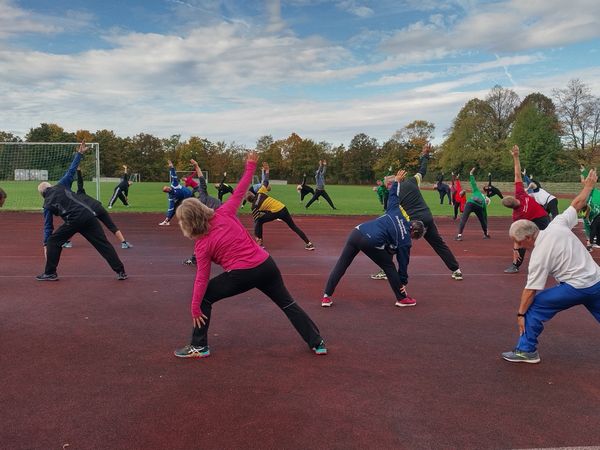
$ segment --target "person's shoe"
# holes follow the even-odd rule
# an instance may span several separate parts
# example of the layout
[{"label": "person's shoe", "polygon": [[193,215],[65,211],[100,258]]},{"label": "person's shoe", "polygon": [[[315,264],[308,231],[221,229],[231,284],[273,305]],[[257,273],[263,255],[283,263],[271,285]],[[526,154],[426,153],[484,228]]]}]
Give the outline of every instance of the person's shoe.
[{"label": "person's shoe", "polygon": [[502,358],[507,361],[512,362],[516,362],[533,363],[531,364],[539,363],[540,361],[539,353],[537,351],[531,352],[526,352],[515,349],[514,351],[506,352],[502,353]]},{"label": "person's shoe", "polygon": [[592,251],[593,253],[593,246],[591,244],[587,244],[586,246],[586,250],[591,253]]},{"label": "person's shoe", "polygon": [[126,241],[123,241],[121,244],[121,248],[124,249],[132,248],[133,246],[133,245]]},{"label": "person's shoe", "polygon": [[396,301],[395,306],[399,307],[403,307],[416,306],[417,303],[415,299],[409,297],[405,297],[404,299]]},{"label": "person's shoe", "polygon": [[463,280],[463,275],[460,269],[458,269],[451,274],[453,275],[451,275],[454,280]]},{"label": "person's shoe", "polygon": [[323,297],[322,299],[321,306],[324,307],[331,307],[333,303],[333,301],[331,297]]},{"label": "person's shoe", "polygon": [[159,226],[169,226],[170,224],[170,222],[166,220],[165,220],[161,222],[160,221]]},{"label": "person's shoe", "polygon": [[186,265],[196,265],[196,260],[195,256],[193,256],[183,261],[183,264]]},{"label": "person's shoe", "polygon": [[458,234],[454,239],[456,241],[460,241],[464,240],[462,238],[462,234]]},{"label": "person's shoe", "polygon": [[518,273],[519,271],[519,266],[518,268],[515,264],[511,264],[511,265],[507,267],[504,271],[504,273]]},{"label": "person's shoe", "polygon": [[185,347],[175,350],[174,353],[175,356],[181,358],[204,358],[210,356],[210,351],[209,346],[197,347],[190,345],[185,346]]},{"label": "person's shoe", "polygon": [[72,248],[73,246],[71,242],[72,241],[67,241],[61,245],[63,246],[61,247],[66,248]]},{"label": "person's shoe", "polygon": [[327,349],[323,340],[321,340],[319,344],[311,349],[316,353],[314,354],[321,355],[326,355],[327,353]]},{"label": "person's shoe", "polygon": [[117,280],[126,280],[128,278],[127,274],[123,271],[122,271],[117,274]]},{"label": "person's shoe", "polygon": [[379,280],[387,280],[387,277],[384,271],[383,270],[379,272],[370,276],[372,278],[370,279]]},{"label": "person's shoe", "polygon": [[44,273],[37,276],[36,275],[36,280],[41,281],[58,281],[59,279],[57,274],[56,273],[52,274],[48,274]]},{"label": "person's shoe", "polygon": [[305,245],[305,250],[311,251],[316,249],[315,248],[315,247],[313,243],[309,242],[309,243]]},{"label": "person's shoe", "polygon": [[491,236],[488,234],[484,234],[483,238],[484,240],[487,239],[491,239]]},{"label": "person's shoe", "polygon": [[112,206],[108,206],[108,209],[112,209]]},{"label": "person's shoe", "polygon": [[592,243],[592,248],[598,249],[599,247],[600,249],[600,245],[599,245],[595,243],[593,245]]}]

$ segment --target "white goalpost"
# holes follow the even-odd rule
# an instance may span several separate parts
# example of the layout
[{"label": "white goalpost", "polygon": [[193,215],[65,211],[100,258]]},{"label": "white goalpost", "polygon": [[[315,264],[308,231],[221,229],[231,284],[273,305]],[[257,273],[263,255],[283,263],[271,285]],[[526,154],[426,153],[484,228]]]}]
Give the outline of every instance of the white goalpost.
[{"label": "white goalpost", "polygon": [[[40,181],[48,181],[53,184],[62,177],[69,167],[78,148],[81,143],[27,142],[0,142],[0,185],[7,193],[7,209],[31,210],[41,208],[42,202],[36,188]],[[80,166],[85,183],[87,193],[100,199],[100,152],[98,143],[86,143],[88,149],[81,161]],[[77,190],[75,177],[73,186],[73,190]]]}]

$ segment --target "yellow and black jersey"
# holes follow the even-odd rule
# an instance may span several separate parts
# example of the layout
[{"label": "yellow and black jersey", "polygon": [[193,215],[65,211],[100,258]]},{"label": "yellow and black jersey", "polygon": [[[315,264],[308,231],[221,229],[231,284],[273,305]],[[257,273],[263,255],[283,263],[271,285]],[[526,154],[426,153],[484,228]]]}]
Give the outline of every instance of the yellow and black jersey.
[{"label": "yellow and black jersey", "polygon": [[252,205],[252,214],[254,219],[261,217],[262,213],[266,212],[270,212],[275,213],[280,211],[286,206],[281,202],[271,197],[266,193],[268,192],[267,187],[263,185],[258,191],[255,200]]}]

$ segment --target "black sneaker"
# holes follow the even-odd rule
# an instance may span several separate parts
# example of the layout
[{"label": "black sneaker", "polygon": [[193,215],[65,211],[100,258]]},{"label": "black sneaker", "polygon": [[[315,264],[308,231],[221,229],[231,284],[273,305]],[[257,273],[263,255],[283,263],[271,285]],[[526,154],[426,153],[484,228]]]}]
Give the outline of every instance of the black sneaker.
[{"label": "black sneaker", "polygon": [[175,356],[181,358],[204,358],[210,356],[210,350],[208,346],[201,347],[197,347],[190,345],[188,345],[180,349],[175,350],[174,353]]},{"label": "black sneaker", "polygon": [[126,280],[128,278],[127,274],[123,271],[122,271],[117,274],[117,279],[120,280]]},{"label": "black sneaker", "polygon": [[36,280],[41,281],[58,281],[59,279],[56,273],[52,274],[48,274],[44,273],[43,274],[36,276]]},{"label": "black sneaker", "polygon": [[183,264],[186,265],[196,265],[196,258],[195,256],[191,256],[191,257],[183,261]]},{"label": "black sneaker", "polygon": [[507,267],[504,271],[504,273],[518,273],[519,271],[519,266],[518,268],[515,264],[511,264],[511,265]]}]

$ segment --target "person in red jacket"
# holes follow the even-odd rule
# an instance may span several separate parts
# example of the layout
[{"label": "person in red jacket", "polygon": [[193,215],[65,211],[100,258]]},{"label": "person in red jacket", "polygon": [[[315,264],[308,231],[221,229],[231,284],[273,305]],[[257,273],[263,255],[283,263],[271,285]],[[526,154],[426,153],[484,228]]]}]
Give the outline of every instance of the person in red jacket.
[{"label": "person in red jacket", "polygon": [[194,169],[188,176],[182,178],[183,185],[188,188],[192,191],[192,196],[197,197],[198,197],[199,193],[199,184],[194,178],[197,174],[195,168]]},{"label": "person in red jacket", "polygon": [[[544,208],[532,197],[528,195],[524,188],[521,175],[522,175],[519,156],[519,147],[515,144],[510,151],[514,159],[515,189],[515,196],[505,196],[502,200],[503,206],[513,209],[513,222],[522,219],[526,219],[535,223],[540,230],[544,230],[550,224],[550,219]],[[513,246],[513,262],[503,271],[506,273],[518,273],[526,253],[526,249],[522,247],[517,247]]]},{"label": "person in red jacket", "polygon": [[463,213],[465,208],[466,200],[466,192],[462,189],[461,184],[459,178],[459,174],[452,173],[452,188],[453,194],[452,201],[454,212],[453,220],[456,220],[459,212]]}]

